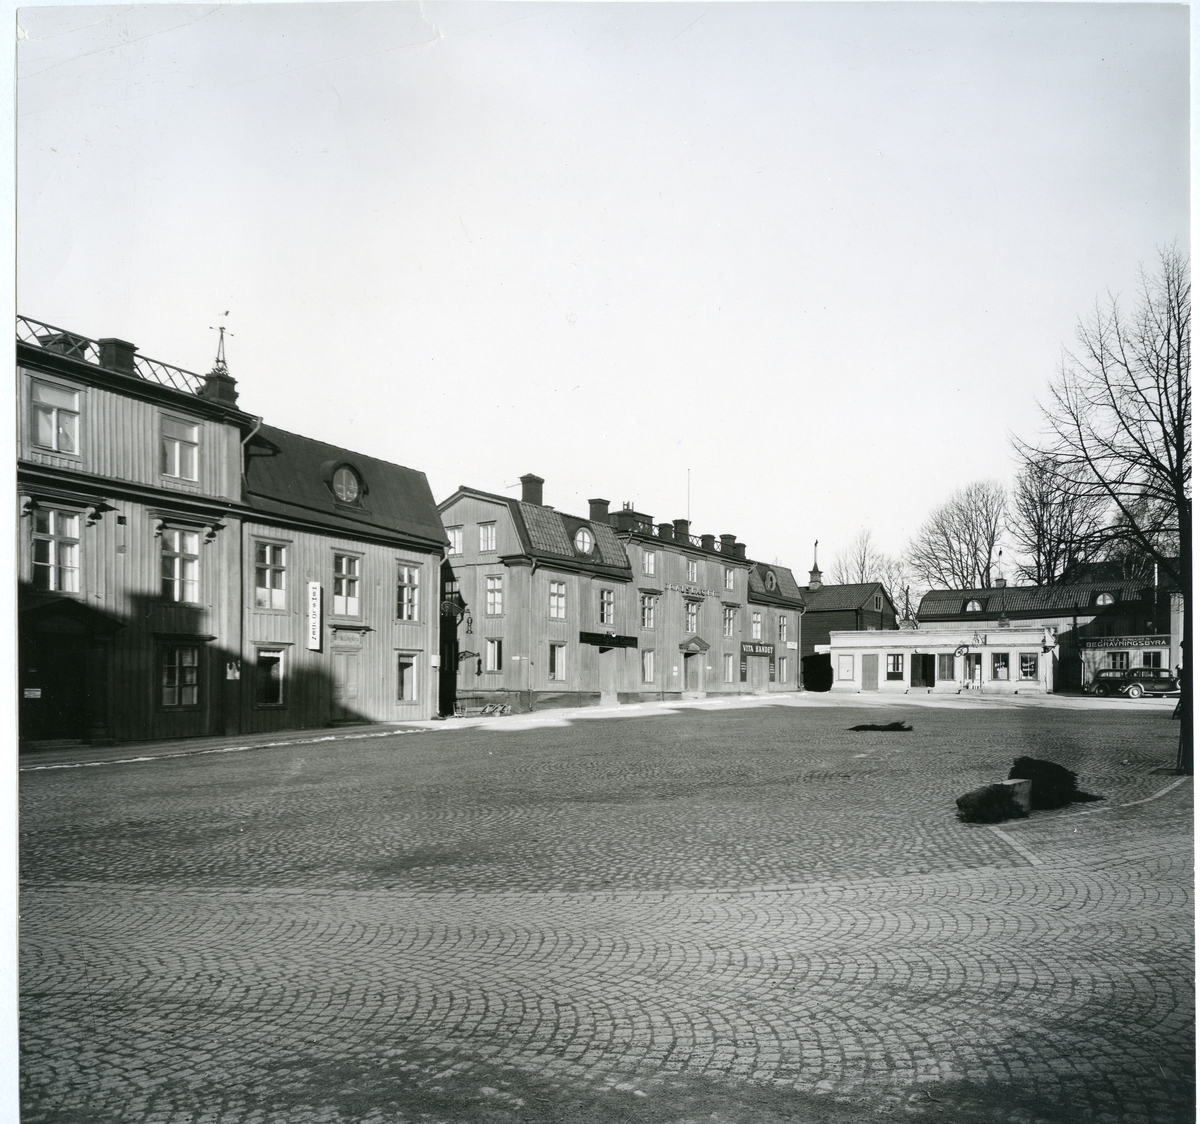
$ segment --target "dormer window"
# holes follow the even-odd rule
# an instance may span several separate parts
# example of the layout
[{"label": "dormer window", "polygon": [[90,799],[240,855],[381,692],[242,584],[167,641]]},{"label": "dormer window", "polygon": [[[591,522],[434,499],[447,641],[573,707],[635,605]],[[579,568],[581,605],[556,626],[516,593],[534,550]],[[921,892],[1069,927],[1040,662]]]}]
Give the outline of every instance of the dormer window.
[{"label": "dormer window", "polygon": [[971,613],[978,613],[982,612],[982,605],[980,601],[976,600],[970,600],[966,606],[966,612]]},{"label": "dormer window", "polygon": [[1097,595],[1095,602],[1096,605],[1102,607],[1111,605],[1115,603],[1115,598],[1113,594],[1108,592],[1103,592]]},{"label": "dormer window", "polygon": [[575,535],[574,544],[577,551],[582,554],[590,554],[593,547],[593,537],[591,532],[586,528],[580,528]]},{"label": "dormer window", "polygon": [[775,591],[777,587],[777,578],[773,571],[767,570],[765,577],[765,585],[768,591]]},{"label": "dormer window", "polygon": [[359,502],[361,492],[361,485],[358,477],[354,470],[347,466],[341,466],[334,471],[332,485],[334,493],[338,500],[344,503],[351,504]]}]

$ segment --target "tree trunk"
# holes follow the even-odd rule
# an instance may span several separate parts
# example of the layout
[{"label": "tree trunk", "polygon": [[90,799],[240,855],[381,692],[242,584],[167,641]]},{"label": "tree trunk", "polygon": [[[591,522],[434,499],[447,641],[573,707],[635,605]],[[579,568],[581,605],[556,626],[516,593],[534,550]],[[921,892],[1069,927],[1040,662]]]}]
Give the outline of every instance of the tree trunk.
[{"label": "tree trunk", "polygon": [[1182,642],[1182,679],[1180,685],[1180,718],[1179,741],[1175,773],[1193,776],[1193,720],[1192,659],[1192,551],[1190,529],[1190,512],[1186,512],[1181,522],[1179,586],[1183,597],[1184,615]]}]

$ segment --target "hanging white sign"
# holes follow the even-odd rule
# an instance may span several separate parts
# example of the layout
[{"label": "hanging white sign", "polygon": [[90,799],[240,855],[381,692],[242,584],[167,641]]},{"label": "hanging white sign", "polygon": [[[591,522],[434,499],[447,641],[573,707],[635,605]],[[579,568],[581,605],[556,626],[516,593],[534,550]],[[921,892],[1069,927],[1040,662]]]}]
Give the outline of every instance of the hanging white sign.
[{"label": "hanging white sign", "polygon": [[318,582],[308,582],[308,625],[307,646],[308,650],[321,650],[322,585]]}]

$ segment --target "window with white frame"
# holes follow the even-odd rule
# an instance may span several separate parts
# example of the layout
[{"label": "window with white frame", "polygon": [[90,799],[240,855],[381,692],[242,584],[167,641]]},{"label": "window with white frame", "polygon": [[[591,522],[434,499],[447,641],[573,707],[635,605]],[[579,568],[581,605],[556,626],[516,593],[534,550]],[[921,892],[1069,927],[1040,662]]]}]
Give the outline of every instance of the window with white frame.
[{"label": "window with white frame", "polygon": [[752,625],[751,634],[753,640],[762,640],[762,613],[756,611],[752,613]]},{"label": "window with white frame", "polygon": [[778,661],[777,674],[777,681],[781,683],[786,683],[788,678],[788,661],[787,657],[780,657]]},{"label": "window with white frame", "polygon": [[36,590],[77,593],[80,589],[80,517],[78,513],[38,507],[32,512],[32,583]]},{"label": "window with white frame", "polygon": [[696,633],[699,628],[699,621],[700,603],[692,601],[685,602],[686,624],[686,631],[690,633]]},{"label": "window with white frame", "polygon": [[727,653],[724,656],[724,681],[727,683],[734,683],[734,655]]},{"label": "window with white frame", "polygon": [[974,599],[967,602],[965,611],[969,613],[977,613],[982,612],[982,605],[980,601]]},{"label": "window with white frame", "polygon": [[161,533],[161,593],[163,598],[170,601],[192,603],[199,603],[199,535],[197,531],[165,528]]},{"label": "window with white frame", "polygon": [[876,612],[882,611],[883,605],[883,600],[882,595],[876,594],[874,598],[874,608]]},{"label": "window with white frame", "polygon": [[479,535],[479,548],[480,552],[494,552],[496,549],[496,525],[493,521],[489,523],[481,523],[478,525]]},{"label": "window with white frame", "polygon": [[1005,680],[1009,679],[1009,653],[1005,652],[994,652],[992,655],[992,680]]},{"label": "window with white frame", "polygon": [[549,615],[551,619],[566,620],[566,583],[559,581],[549,581]]},{"label": "window with white frame", "polygon": [[419,585],[420,571],[418,567],[401,565],[398,567],[397,588],[397,619],[404,621],[415,621],[419,619]]},{"label": "window with white frame", "polygon": [[727,606],[723,608],[723,637],[729,639],[733,638],[735,632],[736,614],[737,610],[733,607]]},{"label": "window with white frame", "polygon": [[561,681],[566,679],[566,644],[552,643],[549,647],[549,661],[548,666],[550,679]]},{"label": "window with white frame", "polygon": [[694,584],[698,579],[698,564],[696,560],[688,559],[686,563],[687,581]]},{"label": "window with white frame", "polygon": [[724,588],[728,590],[733,590],[735,587],[735,571],[731,568],[724,568]]},{"label": "window with white frame", "polygon": [[197,706],[199,702],[199,648],[195,646],[172,646],[164,646],[160,651],[160,704],[163,708],[174,709]]},{"label": "window with white frame", "polygon": [[449,543],[448,554],[452,556],[463,554],[463,527],[447,528],[448,541]]},{"label": "window with white frame", "polygon": [[599,592],[599,624],[604,625],[613,625],[615,621],[615,591],[606,589]]},{"label": "window with white frame", "polygon": [[937,672],[937,679],[951,681],[955,679],[955,657],[953,653],[941,653],[938,655]]},{"label": "window with white frame", "polygon": [[333,601],[333,614],[337,616],[358,617],[360,604],[359,597],[360,569],[361,560],[358,556],[334,553]]},{"label": "window with white frame", "polygon": [[503,639],[487,639],[485,643],[485,655],[484,670],[488,672],[500,672],[504,669],[502,665],[503,655]]},{"label": "window with white frame", "polygon": [[75,455],[79,453],[79,392],[51,383],[32,380],[32,425],[31,442],[36,446],[56,452]]},{"label": "window with white frame", "polygon": [[163,416],[161,420],[161,472],[165,476],[177,479],[193,481],[198,480],[198,459],[199,429],[198,425]]},{"label": "window with white frame", "polygon": [[259,707],[278,707],[284,705],[284,670],[285,648],[258,648],[256,654],[256,702]]},{"label": "window with white frame", "polygon": [[648,595],[643,595],[640,599],[640,609],[641,627],[645,629],[653,629],[655,626],[655,617],[656,597]]},{"label": "window with white frame", "polygon": [[778,619],[778,638],[781,643],[786,643],[788,638],[788,619],[786,615],[780,615]]},{"label": "window with white frame", "polygon": [[503,614],[503,576],[488,576],[485,580],[485,611],[487,616],[497,616]]},{"label": "window with white frame", "polygon": [[1115,651],[1108,653],[1108,665],[1109,669],[1126,670],[1130,667],[1129,651]]},{"label": "window with white frame", "polygon": [[886,679],[894,681],[902,681],[904,676],[904,657],[903,653],[890,653],[886,655]]},{"label": "window with white frame", "polygon": [[593,551],[594,541],[591,531],[586,528],[579,528],[575,536],[574,541],[575,548],[579,553],[587,555]]},{"label": "window with white frame", "polygon": [[1019,653],[1019,672],[1021,680],[1036,680],[1038,676],[1038,653]]},{"label": "window with white frame", "polygon": [[397,675],[396,702],[411,702],[416,701],[416,658],[414,654],[406,653],[397,653]]},{"label": "window with white frame", "polygon": [[647,575],[654,575],[656,571],[656,551],[643,551],[642,556],[642,563],[643,573]]},{"label": "window with white frame", "polygon": [[643,682],[652,683],[655,677],[655,653],[653,649],[642,650],[642,678]]},{"label": "window with white frame", "polygon": [[255,604],[257,608],[281,610],[286,608],[286,576],[287,548],[283,545],[259,542],[255,548]]}]

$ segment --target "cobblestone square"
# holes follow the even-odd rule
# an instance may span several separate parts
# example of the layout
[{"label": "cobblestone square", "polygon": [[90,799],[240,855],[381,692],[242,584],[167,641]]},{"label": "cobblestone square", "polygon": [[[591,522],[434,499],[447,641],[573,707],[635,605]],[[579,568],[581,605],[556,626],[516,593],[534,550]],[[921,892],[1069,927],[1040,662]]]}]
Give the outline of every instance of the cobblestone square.
[{"label": "cobblestone square", "polygon": [[[21,990],[24,1122],[348,1122],[732,1124],[910,1119],[981,1122],[1194,1120],[1193,784],[1169,775],[1177,732],[1169,701],[798,698],[645,707],[417,728],[133,761],[126,754],[23,757],[21,765]],[[997,777],[1023,752],[1063,763],[1103,799],[991,828],[956,821],[954,796]],[[852,724],[910,721],[912,733],[850,732]]]}]

